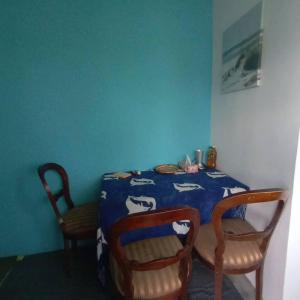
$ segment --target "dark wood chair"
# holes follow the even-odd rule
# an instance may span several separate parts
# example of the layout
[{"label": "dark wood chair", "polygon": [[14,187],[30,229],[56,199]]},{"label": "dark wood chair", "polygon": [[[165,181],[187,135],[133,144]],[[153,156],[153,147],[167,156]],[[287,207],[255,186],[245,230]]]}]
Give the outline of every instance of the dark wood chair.
[{"label": "dark wood chair", "polygon": [[[69,273],[70,245],[71,241],[73,248],[76,248],[78,240],[96,239],[97,223],[97,202],[93,202],[75,207],[70,195],[68,175],[67,174],[63,167],[55,163],[46,163],[38,168],[38,174],[49,199],[56,216],[58,222],[63,234],[65,253],[67,257],[67,263],[66,268]],[[57,193],[53,193],[46,179],[46,173],[49,171],[54,171],[61,177],[62,187]],[[67,206],[68,211],[64,214],[61,213],[57,205],[57,201],[61,198],[64,198]]]},{"label": "dark wood chair", "polygon": [[[256,270],[256,300],[261,299],[262,291],[263,266],[266,253],[271,236],[279,219],[288,196],[287,191],[280,189],[266,189],[264,190],[256,190],[236,194],[225,198],[216,205],[213,211],[212,223],[201,225],[195,243],[195,249],[204,263],[214,270],[215,274],[215,300],[222,300],[222,284],[223,274],[238,274],[247,273]],[[268,226],[262,231],[256,231],[247,221],[238,218],[226,219],[222,219],[223,214],[228,210],[239,205],[248,204],[272,202],[277,201],[277,206],[272,219]]]},{"label": "dark wood chair", "polygon": [[[192,269],[191,258],[191,252],[193,248],[194,241],[199,228],[200,217],[197,209],[187,207],[179,207],[181,208],[163,209],[134,214],[120,220],[113,225],[109,235],[110,257],[110,267],[112,276],[121,295],[126,299],[186,299],[187,282]],[[123,247],[120,240],[121,234],[132,230],[168,224],[182,220],[190,220],[190,229],[183,245],[176,235],[171,235],[160,237],[146,239],[131,243]]]}]

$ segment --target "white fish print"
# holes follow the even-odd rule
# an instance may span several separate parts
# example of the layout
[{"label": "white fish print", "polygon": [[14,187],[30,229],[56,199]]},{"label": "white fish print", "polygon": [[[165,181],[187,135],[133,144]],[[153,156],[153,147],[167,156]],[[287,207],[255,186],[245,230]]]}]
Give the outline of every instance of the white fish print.
[{"label": "white fish print", "polygon": [[223,197],[225,197],[229,196],[233,194],[239,193],[245,191],[246,191],[246,189],[239,187],[230,188],[228,187],[223,187],[224,191]]},{"label": "white fish print", "polygon": [[193,183],[173,183],[175,189],[179,191],[179,192],[190,191],[199,189],[203,189],[203,190],[205,189],[201,186],[197,184]]},{"label": "white fish print", "polygon": [[103,248],[103,244],[107,244],[107,243],[105,239],[102,231],[101,228],[98,228],[97,233],[97,257],[99,261],[101,254],[102,256]]},{"label": "white fish print", "polygon": [[128,214],[131,214],[145,211],[154,210],[156,209],[156,202],[155,198],[151,197],[141,196],[137,197],[133,196],[128,196],[126,200],[126,206],[128,209]]},{"label": "white fish print", "polygon": [[120,179],[112,174],[108,174],[104,175],[103,181],[104,180],[116,180]]},{"label": "white fish print", "polygon": [[224,173],[220,172],[206,172],[207,175],[212,178],[218,178],[225,177],[228,176]]},{"label": "white fish print", "polygon": [[153,180],[145,178],[133,178],[130,180],[130,184],[131,186],[140,185],[147,185],[151,184],[153,185],[155,184]]},{"label": "white fish print", "polygon": [[190,226],[189,228],[190,221],[188,220],[183,220],[179,222],[173,222],[172,224],[174,231],[178,234],[182,234],[184,235],[188,233]]},{"label": "white fish print", "polygon": [[101,197],[102,199],[106,199],[107,196],[107,192],[103,190],[101,192]]},{"label": "white fish print", "polygon": [[181,175],[186,174],[186,172],[182,170],[183,171],[177,171],[173,174],[177,175]]}]

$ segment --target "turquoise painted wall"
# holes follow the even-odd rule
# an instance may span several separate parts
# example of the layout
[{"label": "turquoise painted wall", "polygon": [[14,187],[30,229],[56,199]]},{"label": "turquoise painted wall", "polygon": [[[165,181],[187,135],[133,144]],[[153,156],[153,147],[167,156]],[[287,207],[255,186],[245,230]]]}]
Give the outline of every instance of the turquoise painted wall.
[{"label": "turquoise painted wall", "polygon": [[194,148],[207,148],[210,138],[211,40],[211,0],[196,0],[129,0],[69,0],[27,1],[5,0],[1,2],[0,19],[0,95],[1,99],[0,122],[1,149],[0,162],[0,256],[34,253],[62,248],[62,241],[54,216],[36,173],[37,166],[48,161],[58,162],[66,168],[70,175],[72,195],[75,203],[82,203],[98,195],[101,175],[106,171],[133,169],[146,169],[161,163],[176,163],[186,153],[193,153]]}]

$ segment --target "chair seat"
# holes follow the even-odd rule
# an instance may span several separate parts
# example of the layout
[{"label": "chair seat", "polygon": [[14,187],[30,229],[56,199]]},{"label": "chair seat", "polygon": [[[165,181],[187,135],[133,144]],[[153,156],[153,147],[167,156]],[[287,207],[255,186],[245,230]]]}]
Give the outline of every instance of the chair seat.
[{"label": "chair seat", "polygon": [[[233,241],[225,240],[225,249],[223,257],[223,267],[224,271],[232,269],[246,269],[251,267],[262,261],[263,255],[260,250],[259,245],[256,241]],[[208,224],[201,225],[194,246],[199,255],[210,264],[214,266],[215,252],[217,242],[212,222]],[[231,233],[240,234],[256,231],[249,223],[241,219],[235,218],[237,219],[226,219],[222,220],[222,226],[224,231]]]},{"label": "chair seat", "polygon": [[[150,299],[162,297],[177,291],[181,288],[181,282],[179,278],[179,263],[177,263],[161,269],[146,271],[132,271],[132,281],[134,289],[134,299]],[[135,260],[141,263],[165,257],[173,256],[183,247],[177,236],[173,235],[171,236],[167,236],[147,239],[131,243],[124,247],[128,260]],[[122,274],[118,265],[114,257],[111,254],[110,259],[110,266],[112,275],[119,291],[124,296],[124,292],[122,289]]]},{"label": "chair seat", "polygon": [[63,214],[63,219],[64,223],[63,230],[64,234],[71,238],[89,238],[93,236],[96,238],[97,222],[97,202],[92,202],[73,208],[64,215]]}]

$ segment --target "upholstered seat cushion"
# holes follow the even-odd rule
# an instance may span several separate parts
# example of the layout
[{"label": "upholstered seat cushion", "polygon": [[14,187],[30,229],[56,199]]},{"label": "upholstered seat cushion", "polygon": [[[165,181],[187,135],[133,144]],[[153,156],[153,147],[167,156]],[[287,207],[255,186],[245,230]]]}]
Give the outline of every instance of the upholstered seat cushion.
[{"label": "upholstered seat cushion", "polygon": [[[223,266],[224,270],[229,269],[243,269],[248,268],[260,262],[264,258],[259,248],[259,244],[255,241],[231,241],[227,240],[225,243],[225,251],[223,257]],[[212,265],[214,265],[215,253],[214,254],[217,243],[214,229],[212,223],[201,225],[195,244],[195,249],[201,257]],[[243,233],[254,232],[255,230],[249,223],[241,219],[236,218],[232,219],[226,219],[222,220],[222,224],[223,230],[229,233],[241,234]]]},{"label": "upholstered seat cushion", "polygon": [[[179,273],[178,262],[162,269],[147,271],[132,271],[132,281],[134,289],[134,299],[149,299],[162,297],[178,290],[181,288],[181,282],[179,278]],[[128,260],[136,260],[139,262],[147,262],[156,259],[173,256],[183,247],[177,236],[173,235],[172,236],[168,236],[146,239],[129,244],[124,247]],[[118,289],[123,296],[124,294],[122,287],[122,274],[116,261],[112,255],[110,257],[110,262],[111,272]]]},{"label": "upholstered seat cushion", "polygon": [[92,202],[74,208],[69,211],[63,216],[63,220],[64,224],[63,230],[67,235],[74,236],[74,238],[79,235],[84,234],[91,233],[91,234],[95,233],[95,237],[96,239],[97,219],[97,202]]}]

